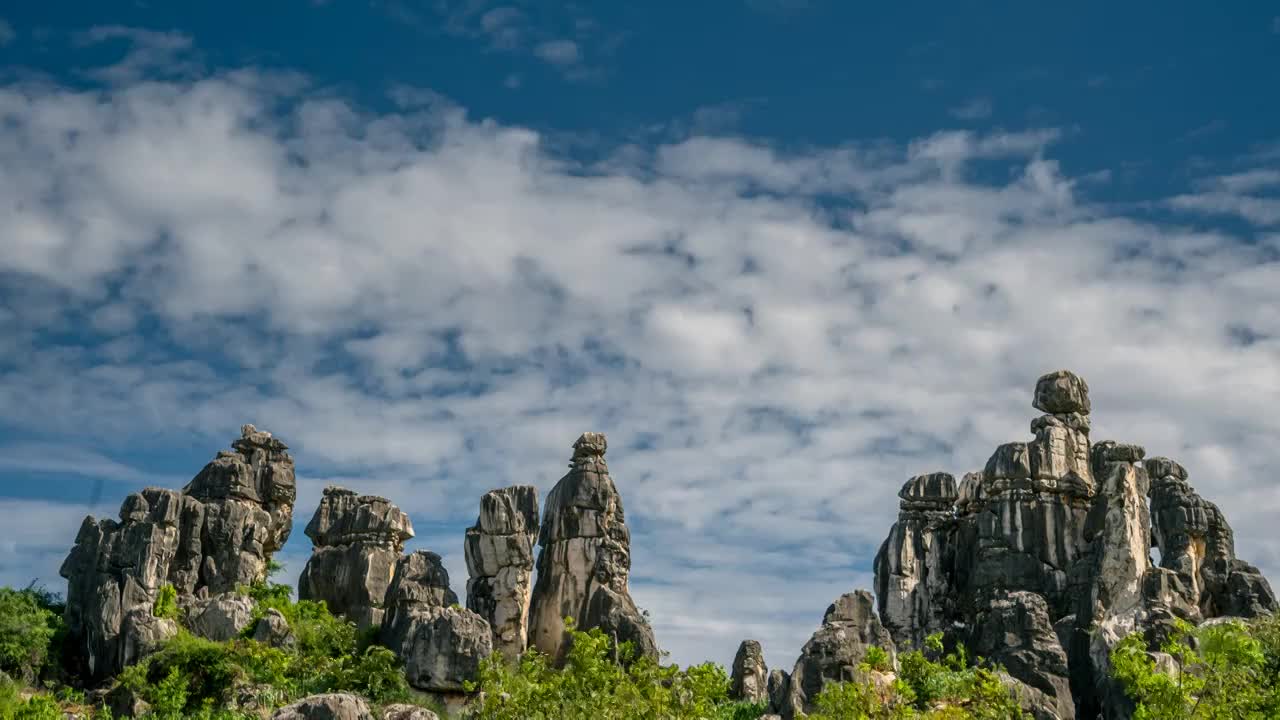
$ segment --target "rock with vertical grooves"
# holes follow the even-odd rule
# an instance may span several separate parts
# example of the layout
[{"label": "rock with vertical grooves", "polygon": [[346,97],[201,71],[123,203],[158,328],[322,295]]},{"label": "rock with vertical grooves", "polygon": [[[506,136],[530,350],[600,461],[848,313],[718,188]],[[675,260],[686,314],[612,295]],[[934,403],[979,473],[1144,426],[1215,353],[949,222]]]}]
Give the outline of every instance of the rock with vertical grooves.
[{"label": "rock with vertical grooves", "polygon": [[769,712],[779,717],[789,695],[790,675],[785,670],[775,669],[769,675],[767,688]]},{"label": "rock with vertical grooves", "polygon": [[439,555],[428,551],[417,551],[401,560],[387,595],[387,606],[381,633],[382,643],[397,653],[405,663],[405,673],[410,686],[431,693],[462,693],[466,682],[477,680],[480,664],[493,650],[491,631],[487,622],[477,614],[458,605],[456,596],[449,588],[449,578]]},{"label": "rock with vertical grooves", "polygon": [[528,616],[533,584],[534,548],[538,531],[538,509],[536,489],[532,486],[515,486],[488,492],[481,499],[480,511],[476,524],[466,531],[464,550],[469,574],[467,586],[467,607],[487,620],[493,633],[494,646],[509,660],[515,660],[527,648]]},{"label": "rock with vertical grooves", "polygon": [[384,610],[384,602],[405,542],[414,536],[412,524],[406,514],[385,498],[358,494],[344,488],[332,486],[325,489],[323,498],[305,532],[313,543],[313,552],[300,577],[298,590],[300,599],[323,600],[331,611],[354,622],[362,629],[381,626]]},{"label": "rock with vertical grooves", "polygon": [[[968,473],[952,491],[940,480],[911,479],[902,491],[899,518],[878,554],[875,569],[880,614],[901,649],[918,648],[929,633],[943,631],[946,642],[964,642],[974,652],[1004,663],[1009,671],[1002,680],[1019,692],[1025,707],[1038,719],[1078,717],[1127,720],[1134,708],[1121,689],[1110,680],[1109,651],[1128,633],[1140,632],[1154,652],[1173,630],[1176,621],[1211,622],[1224,615],[1250,617],[1275,611],[1277,601],[1258,569],[1236,557],[1231,530],[1218,507],[1193,492],[1184,467],[1164,457],[1146,458],[1143,447],[1109,441],[1091,444],[1088,385],[1069,371],[1055,371],[1038,379],[1032,404],[1045,413],[1030,424],[1034,440],[998,446],[982,473]],[[1153,567],[1149,553],[1153,538],[1161,553],[1160,567]],[[801,678],[792,675],[790,695],[803,694]]]},{"label": "rock with vertical grooves", "polygon": [[899,493],[900,507],[898,518],[874,560],[879,616],[899,647],[920,647],[927,635],[945,629],[954,613],[955,589],[952,585],[956,536],[955,504],[958,499],[958,489],[954,477],[946,473],[934,473],[909,479]]},{"label": "rock with vertical grooves", "polygon": [[651,628],[630,597],[628,583],[630,564],[630,538],[620,498],[604,459],[607,443],[605,435],[588,431],[575,442],[571,470],[555,486],[548,496],[539,536],[538,572],[529,615],[529,644],[562,663],[567,646],[565,618],[572,617],[580,630],[599,628],[618,643],[630,642],[639,655],[657,659],[658,651]]},{"label": "rock with vertical grooves", "polygon": [[789,679],[788,688],[780,714],[788,720],[814,711],[814,702],[827,683],[858,680],[857,668],[873,645],[888,652],[892,664],[896,665],[896,651],[892,638],[875,613],[873,597],[869,591],[859,590],[842,596],[827,609],[822,625],[804,646]]},{"label": "rock with vertical grooves", "polygon": [[752,703],[763,703],[769,700],[769,674],[760,643],[754,640],[744,640],[740,645],[733,662],[731,673],[730,698],[736,700]]},{"label": "rock with vertical grooves", "polygon": [[109,678],[150,650],[156,639],[168,634],[168,625],[147,620],[162,586],[171,584],[177,592],[179,606],[190,608],[197,602],[264,579],[271,556],[284,544],[290,533],[296,492],[293,463],[285,445],[268,433],[246,424],[231,451],[221,451],[181,492],[151,487],[130,495],[122,503],[119,520],[86,518],[59,573],[68,580],[66,622],[81,674],[93,682]]}]

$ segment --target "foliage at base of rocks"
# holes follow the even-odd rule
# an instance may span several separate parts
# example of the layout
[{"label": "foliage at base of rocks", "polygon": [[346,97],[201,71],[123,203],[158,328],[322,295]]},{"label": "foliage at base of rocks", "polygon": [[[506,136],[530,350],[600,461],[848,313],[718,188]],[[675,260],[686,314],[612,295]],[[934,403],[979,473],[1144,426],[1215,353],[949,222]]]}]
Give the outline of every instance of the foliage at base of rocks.
[{"label": "foliage at base of rocks", "polygon": [[32,681],[43,672],[50,661],[57,659],[50,650],[58,646],[56,639],[63,631],[62,606],[51,594],[35,588],[20,590],[0,587],[0,672],[18,680]]},{"label": "foliage at base of rocks", "polygon": [[1134,633],[1123,639],[1111,652],[1112,675],[1136,704],[1133,720],[1214,720],[1221,718],[1264,720],[1280,717],[1280,618],[1268,617],[1249,623],[1236,620],[1193,628],[1188,623],[1178,622],[1173,632],[1160,646],[1161,657],[1149,652],[1147,642],[1141,634]]}]

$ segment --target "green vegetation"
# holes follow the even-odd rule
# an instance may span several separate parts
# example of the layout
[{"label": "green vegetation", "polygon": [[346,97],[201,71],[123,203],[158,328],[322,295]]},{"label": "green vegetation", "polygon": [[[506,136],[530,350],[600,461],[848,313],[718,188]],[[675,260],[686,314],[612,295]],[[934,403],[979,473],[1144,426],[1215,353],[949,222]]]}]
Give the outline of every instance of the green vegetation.
[{"label": "green vegetation", "polygon": [[51,647],[56,647],[55,640],[63,633],[62,607],[53,596],[39,589],[16,590],[9,588],[0,588],[0,671],[17,680],[32,682],[44,671],[51,658]]},{"label": "green vegetation", "polygon": [[1126,638],[1113,649],[1111,656],[1113,675],[1137,704],[1134,720],[1269,720],[1280,716],[1280,620],[1273,617],[1247,624],[1235,621],[1195,629],[1182,622],[1160,648],[1178,663],[1162,673],[1141,635],[1134,634]]},{"label": "green vegetation", "polygon": [[[346,691],[364,696],[374,705],[424,700],[408,687],[398,658],[351,624],[331,615],[323,603],[293,600],[289,586],[264,583],[240,589],[255,600],[255,621],[274,609],[286,617],[296,641],[287,647],[272,647],[252,640],[254,623],[238,638],[221,644],[181,632],[148,658],[122,672],[114,692],[132,695],[149,705],[148,720],[249,720],[309,694]],[[683,668],[637,657],[628,643],[619,648],[620,662],[602,631],[572,631],[572,641],[564,669],[556,669],[546,657],[532,650],[512,665],[496,654],[484,662],[474,690],[482,691],[468,718],[482,720],[755,720],[767,710],[761,705],[730,701],[727,672],[713,662]],[[1267,618],[1250,623],[1228,621],[1196,629],[1181,623],[1161,647],[1162,655],[1150,653],[1141,634],[1125,638],[1111,653],[1113,677],[1136,704],[1135,720],[1264,720],[1280,717],[1280,619]],[[826,685],[809,720],[1009,720],[1026,717],[996,668],[969,657],[961,645],[947,652],[939,635],[933,635],[923,650],[901,654],[895,664],[884,648],[870,648],[854,680]],[[89,720],[113,720],[105,707],[88,707],[84,693],[67,688],[61,663],[62,603],[41,589],[0,589],[0,720],[59,720],[69,711]],[[180,618],[176,592],[168,585],[160,590],[153,610],[158,617]]]}]

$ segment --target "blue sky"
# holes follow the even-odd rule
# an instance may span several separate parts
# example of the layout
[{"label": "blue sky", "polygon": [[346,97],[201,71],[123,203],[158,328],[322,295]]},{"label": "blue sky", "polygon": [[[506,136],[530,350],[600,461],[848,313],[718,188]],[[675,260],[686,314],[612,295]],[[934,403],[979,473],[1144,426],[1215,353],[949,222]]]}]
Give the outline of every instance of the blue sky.
[{"label": "blue sky", "polygon": [[996,444],[1026,437],[1034,378],[1059,366],[1078,370],[1094,387],[1094,437],[1134,441],[1184,462],[1199,489],[1229,512],[1243,556],[1276,573],[1280,551],[1270,526],[1280,506],[1274,475],[1280,381],[1280,12],[1261,4],[1048,8],[990,3],[981,13],[940,4],[876,8],[818,0],[621,4],[330,1],[260,3],[13,3],[0,7],[0,583],[61,585],[55,572],[84,513],[111,514],[130,489],[184,483],[249,421],[274,432],[295,449],[302,495],[286,559],[295,574],[309,551],[301,530],[328,481],[388,496],[413,514],[420,546],[442,553],[462,590],[461,538],[485,489],[530,481],[546,492],[560,475],[580,431],[603,430],[635,534],[633,591],[676,661],[729,660],[742,637],[762,639],[771,664],[788,666],[832,598],[869,582],[870,559],[894,518],[896,489],[913,473],[978,469]]}]

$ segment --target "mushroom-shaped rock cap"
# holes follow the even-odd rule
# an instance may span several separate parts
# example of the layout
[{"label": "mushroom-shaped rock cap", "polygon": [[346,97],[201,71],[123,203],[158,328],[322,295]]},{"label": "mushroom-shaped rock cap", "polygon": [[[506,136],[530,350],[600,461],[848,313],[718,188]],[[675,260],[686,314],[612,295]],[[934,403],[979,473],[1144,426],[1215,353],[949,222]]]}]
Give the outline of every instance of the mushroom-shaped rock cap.
[{"label": "mushroom-shaped rock cap", "polygon": [[596,432],[585,432],[573,443],[574,453],[573,457],[575,460],[595,456],[602,456],[606,453],[607,447],[607,440],[605,434]]},{"label": "mushroom-shaped rock cap", "polygon": [[1075,413],[1088,414],[1091,410],[1088,386],[1084,379],[1067,370],[1059,370],[1044,375],[1039,378],[1036,385],[1033,403],[1034,407],[1046,413],[1054,414],[1065,413]]},{"label": "mushroom-shaped rock cap", "polygon": [[905,501],[927,502],[935,501],[947,504],[954,502],[957,498],[957,485],[954,476],[945,472],[935,472],[912,477],[904,484],[899,493],[899,497]]},{"label": "mushroom-shaped rock cap", "polygon": [[1175,461],[1166,457],[1157,456],[1145,459],[1144,464],[1149,476],[1153,479],[1160,479],[1166,477],[1172,477],[1185,482],[1188,478],[1188,474],[1185,468]]}]

